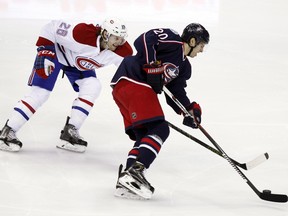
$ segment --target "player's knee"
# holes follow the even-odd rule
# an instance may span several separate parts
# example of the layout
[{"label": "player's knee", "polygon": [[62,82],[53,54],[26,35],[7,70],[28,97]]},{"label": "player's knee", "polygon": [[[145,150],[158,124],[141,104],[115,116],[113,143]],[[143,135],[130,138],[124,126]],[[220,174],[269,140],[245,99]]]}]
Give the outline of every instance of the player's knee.
[{"label": "player's knee", "polygon": [[102,88],[100,81],[96,78],[94,77],[90,77],[88,78],[82,79],[81,82],[78,83],[79,87],[79,97],[83,98],[90,101],[90,102],[94,102],[99,96]]},{"label": "player's knee", "polygon": [[29,93],[24,97],[24,101],[28,102],[34,109],[38,109],[41,106],[47,101],[49,97],[51,92],[43,88],[41,88],[37,86],[32,86],[31,89],[30,93]]},{"label": "player's knee", "polygon": [[160,130],[163,135],[162,134],[163,138],[162,136],[163,141],[164,141],[168,138],[170,133],[170,129],[167,122],[166,121],[162,121],[160,125]]},{"label": "player's knee", "polygon": [[165,120],[161,121],[158,121],[151,123],[148,124],[149,132],[149,134],[155,134],[159,136],[161,138],[162,142],[166,142],[165,141],[168,137],[170,133],[170,130],[168,124]]}]

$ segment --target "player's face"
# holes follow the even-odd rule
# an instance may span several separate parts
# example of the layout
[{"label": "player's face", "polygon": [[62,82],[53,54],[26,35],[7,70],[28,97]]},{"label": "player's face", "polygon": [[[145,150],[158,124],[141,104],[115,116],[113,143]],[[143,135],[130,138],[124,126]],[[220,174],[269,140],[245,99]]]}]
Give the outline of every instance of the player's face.
[{"label": "player's face", "polygon": [[194,46],[193,50],[189,56],[193,58],[194,57],[196,57],[198,53],[203,52],[205,45],[205,43],[200,43],[195,47]]},{"label": "player's face", "polygon": [[113,51],[119,46],[124,44],[125,43],[125,39],[122,37],[116,36],[111,34],[108,40],[107,46],[108,44],[108,49]]}]

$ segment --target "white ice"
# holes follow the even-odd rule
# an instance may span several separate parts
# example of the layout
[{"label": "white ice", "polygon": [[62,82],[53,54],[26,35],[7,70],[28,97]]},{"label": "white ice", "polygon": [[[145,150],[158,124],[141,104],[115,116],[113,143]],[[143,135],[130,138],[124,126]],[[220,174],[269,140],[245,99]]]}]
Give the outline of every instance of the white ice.
[{"label": "white ice", "polygon": [[[244,0],[240,1],[228,0],[121,0],[93,0],[0,0],[0,102],[0,117],[1,129],[9,117],[15,104],[29,89],[26,85],[35,56],[35,42],[41,27],[51,19],[73,19],[81,21],[100,21],[109,16],[121,17],[126,20],[129,31],[128,41],[132,44],[140,33],[156,27],[169,27],[181,32],[184,27],[191,22],[201,22],[211,33],[211,42],[205,51],[192,60],[193,76],[189,81],[187,90],[191,99],[201,104],[203,111],[203,126],[230,157],[240,162],[246,162],[265,152],[269,153],[270,159],[254,169],[243,172],[259,190],[270,189],[273,193],[288,194],[288,75],[287,70],[288,30],[287,19],[288,3],[284,0]],[[111,66],[99,70],[98,74],[103,86],[102,93],[89,117],[81,129],[81,135],[90,142],[85,154],[79,154],[56,149],[60,131],[64,124],[73,100],[76,96],[66,79],[59,78],[54,91],[48,101],[19,132],[18,136],[24,144],[23,149],[17,153],[0,152],[0,216],[158,216],[224,215],[231,216],[288,216],[287,203],[274,203],[261,200],[231,166],[227,161],[173,130],[157,158],[147,173],[147,178],[156,189],[153,199],[146,201],[135,201],[119,199],[113,196],[119,164],[125,163],[127,153],[133,144],[124,133],[121,116],[112,98],[109,83],[116,68]],[[160,94],[160,98],[168,120],[205,142],[211,144],[199,130],[193,130],[182,125],[182,118],[171,111]]]}]

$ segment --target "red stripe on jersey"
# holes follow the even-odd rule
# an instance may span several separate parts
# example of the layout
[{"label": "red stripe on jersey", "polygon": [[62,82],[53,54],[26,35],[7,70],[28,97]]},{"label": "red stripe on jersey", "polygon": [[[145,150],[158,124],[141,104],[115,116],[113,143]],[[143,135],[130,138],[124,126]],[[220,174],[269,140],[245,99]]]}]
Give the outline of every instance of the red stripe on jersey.
[{"label": "red stripe on jersey", "polygon": [[141,141],[141,143],[143,143],[147,144],[151,146],[155,149],[158,151],[156,152],[159,152],[161,147],[160,147],[159,143],[158,143],[152,139],[147,137],[144,137]]},{"label": "red stripe on jersey", "polygon": [[92,24],[80,23],[76,25],[73,30],[73,39],[79,43],[88,45],[96,47],[100,45],[97,45],[97,37],[100,35],[101,31],[101,27],[97,26],[95,26]]},{"label": "red stripe on jersey", "polygon": [[79,97],[78,99],[82,102],[87,104],[92,107],[95,105],[93,103],[89,101]]},{"label": "red stripe on jersey", "polygon": [[26,102],[22,100],[20,101],[33,113],[37,112],[35,110],[35,109]]},{"label": "red stripe on jersey", "polygon": [[119,55],[123,57],[130,56],[133,54],[133,50],[128,42],[127,41],[122,45],[117,47],[115,51],[114,52]]},{"label": "red stripe on jersey", "polygon": [[54,43],[53,42],[47,39],[40,36],[37,41],[36,44],[36,46],[45,46],[52,45],[53,47]]}]

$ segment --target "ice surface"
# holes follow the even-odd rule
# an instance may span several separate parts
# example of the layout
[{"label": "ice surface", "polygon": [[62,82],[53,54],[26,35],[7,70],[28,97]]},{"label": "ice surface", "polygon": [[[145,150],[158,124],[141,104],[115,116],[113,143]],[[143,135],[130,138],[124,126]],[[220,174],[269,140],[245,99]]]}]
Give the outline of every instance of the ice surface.
[{"label": "ice surface", "polygon": [[[0,0],[0,52],[1,60],[0,99],[1,103],[0,122],[4,125],[15,104],[29,89],[26,84],[34,60],[35,50],[34,45],[41,27],[51,19],[102,20],[110,15],[126,19],[129,30],[128,40],[132,43],[139,34],[154,27],[170,27],[180,32],[189,22],[201,22],[211,33],[211,42],[206,50],[191,61],[193,65],[193,75],[187,90],[190,98],[201,104],[203,111],[203,126],[225,151],[230,156],[240,162],[246,162],[265,152],[269,152],[270,160],[249,171],[244,171],[247,176],[259,190],[269,189],[274,193],[288,193],[288,81],[287,64],[288,36],[287,19],[288,3],[284,0],[269,1],[265,0],[243,1],[215,0],[157,0],[153,1],[133,0],[114,1],[62,0],[37,1],[33,0]],[[149,201],[135,201],[119,199],[113,196],[119,164],[125,162],[126,156],[133,143],[123,133],[122,119],[112,98],[109,83],[116,68],[111,66],[99,70],[98,75],[102,82],[103,90],[92,112],[80,131],[82,136],[89,141],[87,152],[82,154],[63,151],[55,147],[73,100],[76,96],[66,79],[59,78],[54,91],[48,101],[19,132],[18,136],[24,143],[23,149],[18,153],[0,152],[0,215],[11,216],[128,216],[192,216],[224,215],[231,216],[288,216],[287,203],[283,204],[267,202],[259,199],[233,168],[223,159],[171,129],[171,134],[154,163],[147,173],[147,178],[156,189],[153,199]],[[182,119],[174,113],[159,95],[168,120],[200,139],[210,144],[208,140],[197,130],[193,130],[181,125]]]}]

